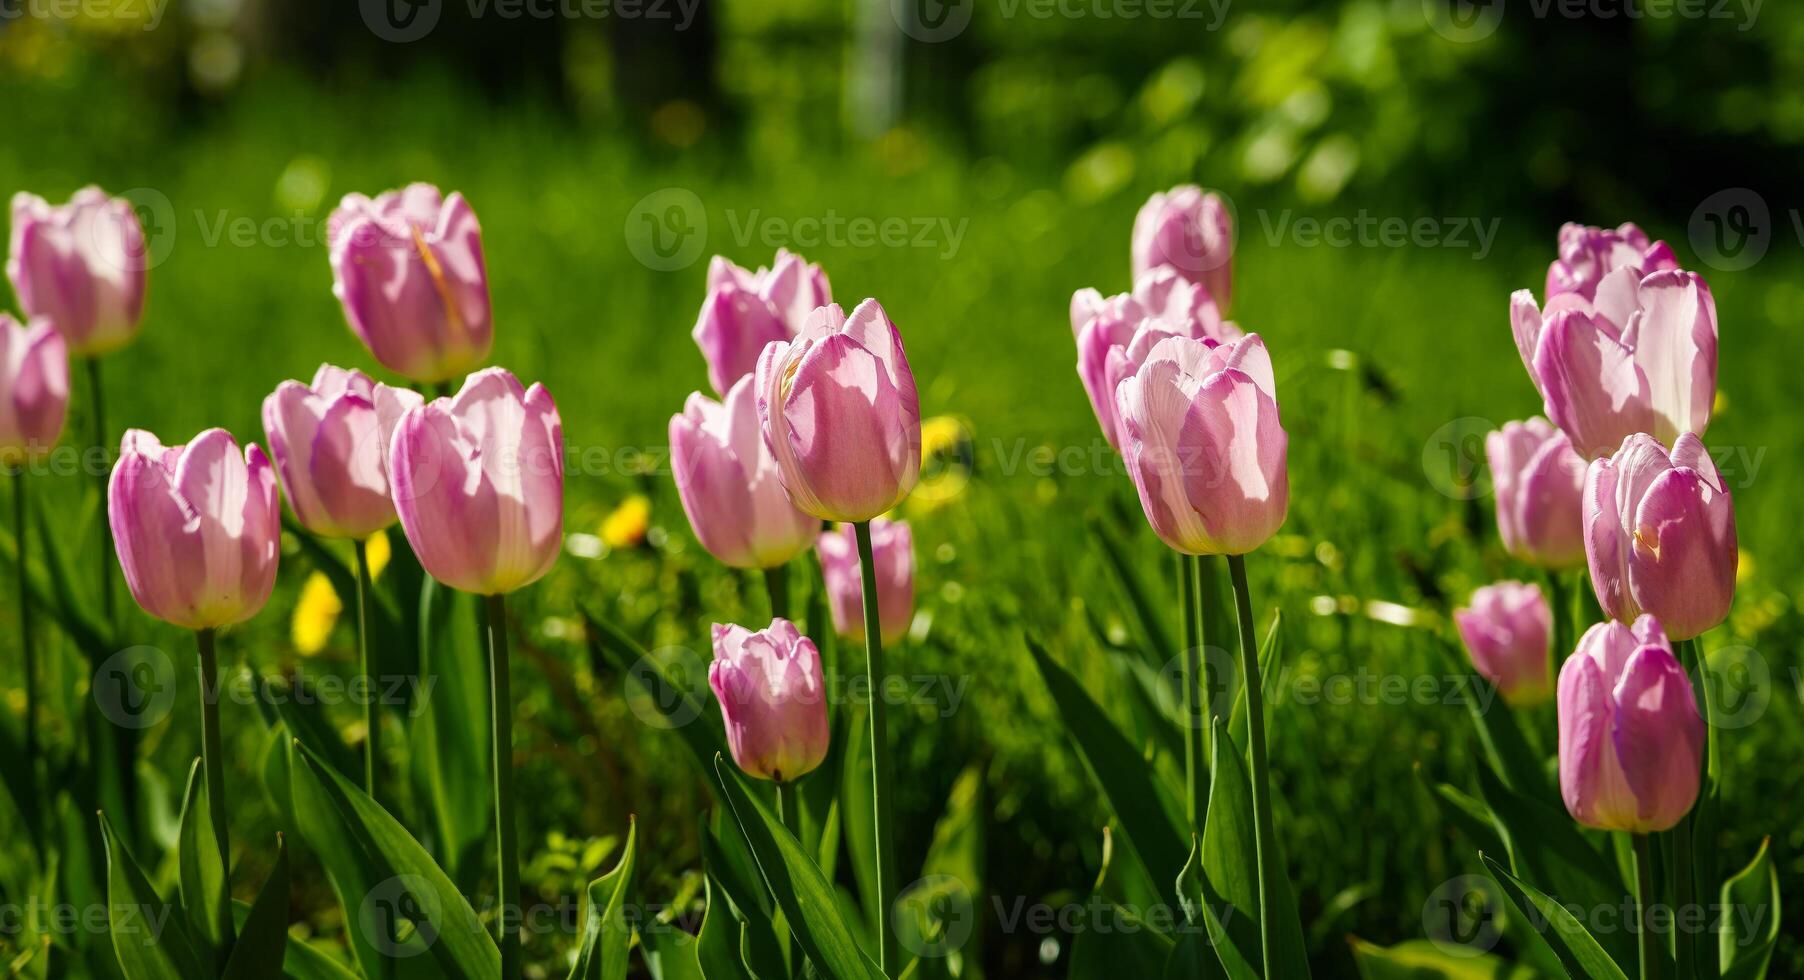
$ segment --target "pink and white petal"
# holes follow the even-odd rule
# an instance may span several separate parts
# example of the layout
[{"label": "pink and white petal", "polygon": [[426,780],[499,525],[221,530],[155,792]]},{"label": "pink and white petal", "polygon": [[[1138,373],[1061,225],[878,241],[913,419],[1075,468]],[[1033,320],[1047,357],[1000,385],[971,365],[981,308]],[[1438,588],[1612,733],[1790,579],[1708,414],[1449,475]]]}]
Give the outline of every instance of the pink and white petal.
[{"label": "pink and white petal", "polygon": [[1649,275],[1640,285],[1640,309],[1633,358],[1648,381],[1652,406],[1659,423],[1653,434],[1669,444],[1684,431],[1702,435],[1709,421],[1716,391],[1717,359],[1717,323],[1713,297],[1701,278],[1694,273],[1673,270]]},{"label": "pink and white petal", "polygon": [[1592,460],[1611,451],[1629,434],[1651,430],[1654,420],[1647,383],[1628,350],[1593,318],[1577,312],[1563,311],[1547,320],[1535,357],[1533,374],[1538,380],[1549,418],[1567,433],[1577,453]]},{"label": "pink and white petal", "polygon": [[1288,509],[1287,436],[1280,423],[1276,402],[1247,374],[1230,368],[1206,379],[1186,415],[1178,439],[1178,452],[1185,469],[1185,495],[1200,515],[1211,539],[1222,554],[1246,554],[1265,542],[1283,523]]},{"label": "pink and white petal", "polygon": [[1692,686],[1680,664],[1669,651],[1656,647],[1643,647],[1630,658],[1613,694],[1616,710],[1612,742],[1629,788],[1637,802],[1638,833],[1668,830],[1691,809],[1697,798],[1704,740],[1704,723],[1698,714]]}]

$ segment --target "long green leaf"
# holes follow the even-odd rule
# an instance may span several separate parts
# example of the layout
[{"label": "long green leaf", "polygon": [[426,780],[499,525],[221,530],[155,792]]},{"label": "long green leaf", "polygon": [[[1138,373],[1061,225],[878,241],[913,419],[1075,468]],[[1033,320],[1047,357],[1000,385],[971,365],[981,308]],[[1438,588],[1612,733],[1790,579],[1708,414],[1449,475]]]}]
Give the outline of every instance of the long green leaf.
[{"label": "long green leaf", "polygon": [[1165,615],[1158,611],[1163,607],[1154,601],[1120,546],[1117,536],[1100,524],[1100,519],[1092,514],[1086,525],[1092,541],[1104,559],[1104,563],[1126,600],[1139,633],[1144,654],[1155,668],[1161,667],[1169,651],[1176,650]]},{"label": "long green leaf", "polygon": [[220,859],[204,785],[202,760],[197,758],[191,766],[180,821],[178,852],[180,892],[183,910],[199,944],[197,953],[208,975],[213,975],[231,943],[229,898],[225,870]]},{"label": "long green leaf", "polygon": [[592,652],[626,676],[645,693],[650,704],[682,740],[705,779],[719,791],[719,780],[713,764],[714,757],[727,751],[720,725],[711,721],[710,704],[696,697],[690,690],[668,675],[663,666],[630,637],[612,624],[584,608],[583,615]]},{"label": "long green leaf", "polygon": [[[282,975],[288,980],[360,980],[361,975],[345,965],[327,951],[289,936],[285,946],[282,963]],[[233,916],[241,933],[253,908],[249,903],[233,900]]]},{"label": "long green leaf", "polygon": [[410,730],[414,783],[430,804],[435,851],[448,874],[469,889],[482,872],[485,856],[483,850],[493,824],[489,777],[491,758],[489,726],[470,721],[489,717],[490,705],[486,653],[480,642],[479,599],[447,588],[428,578],[418,594],[420,676],[432,679],[431,690],[422,692]]},{"label": "long green leaf", "polygon": [[[1262,691],[1264,702],[1268,707],[1276,702],[1282,686],[1281,664],[1283,649],[1282,612],[1275,613],[1258,653],[1262,682]],[[1229,729],[1236,743],[1243,746],[1248,744],[1248,714],[1246,692],[1242,689],[1238,689],[1232,705]]]},{"label": "long green leaf", "polygon": [[630,823],[624,850],[614,869],[591,883],[587,891],[588,910],[578,957],[567,980],[625,980],[633,930],[626,917],[626,909],[632,884],[636,849],[636,820]]},{"label": "long green leaf", "polygon": [[1256,834],[1251,792],[1242,751],[1218,719],[1214,728],[1212,772],[1206,824],[1201,842],[1202,870],[1220,902],[1205,902],[1205,906],[1220,903],[1230,910],[1220,913],[1230,944],[1256,969],[1260,961],[1259,885]]},{"label": "long green leaf", "polygon": [[702,975],[707,980],[752,980],[745,967],[741,952],[741,926],[729,907],[717,882],[709,874],[706,885],[707,903],[701,928],[698,936],[696,953]]},{"label": "long green leaf", "polygon": [[761,976],[768,974],[780,976],[784,973],[784,956],[773,925],[776,913],[744,835],[731,813],[720,818],[722,832],[718,835],[704,826],[701,837],[704,868],[713,885],[713,898],[730,904],[744,925],[733,932],[733,942],[747,968]]},{"label": "long green leaf", "polygon": [[1431,942],[1424,940],[1412,940],[1389,947],[1381,947],[1353,937],[1349,943],[1362,980],[1535,980],[1541,975],[1530,969],[1510,963],[1488,954],[1463,953],[1457,956],[1443,951]]},{"label": "long green leaf", "polygon": [[1539,918],[1551,928],[1550,943],[1573,974],[1593,980],[1628,980],[1627,975],[1591,932],[1571,914],[1563,904],[1517,878],[1495,861],[1486,856],[1482,859],[1492,875],[1505,890],[1519,914],[1531,919]]},{"label": "long green leaf", "polygon": [[276,862],[243,923],[220,980],[260,980],[269,976],[270,964],[285,963],[288,941],[287,929],[289,912],[289,870],[285,838],[278,833]]},{"label": "long green leaf", "polygon": [[1208,880],[1204,869],[1201,842],[1193,838],[1190,855],[1177,882],[1185,922],[1178,935],[1177,945],[1164,967],[1165,980],[1257,980],[1257,974],[1221,928],[1210,905],[1221,905],[1221,900]]},{"label": "long green leaf", "polygon": [[1086,906],[1096,918],[1073,938],[1068,975],[1076,980],[1107,980],[1118,977],[1160,977],[1177,947],[1174,940],[1143,921],[1136,912],[1117,903],[1114,897],[1117,890],[1112,882],[1114,863],[1113,834],[1105,829],[1100,867]]},{"label": "long green leaf", "polygon": [[1778,878],[1769,853],[1770,838],[1763,841],[1754,859],[1743,869],[1723,884],[1721,892],[1723,929],[1719,936],[1719,965],[1725,977],[1748,978],[1765,976],[1780,935],[1780,890]]},{"label": "long green leaf", "polygon": [[119,965],[127,980],[195,980],[206,975],[181,910],[173,903],[165,902],[150,884],[145,874],[119,839],[104,814],[99,817],[108,852],[108,882],[107,897],[110,934]]}]

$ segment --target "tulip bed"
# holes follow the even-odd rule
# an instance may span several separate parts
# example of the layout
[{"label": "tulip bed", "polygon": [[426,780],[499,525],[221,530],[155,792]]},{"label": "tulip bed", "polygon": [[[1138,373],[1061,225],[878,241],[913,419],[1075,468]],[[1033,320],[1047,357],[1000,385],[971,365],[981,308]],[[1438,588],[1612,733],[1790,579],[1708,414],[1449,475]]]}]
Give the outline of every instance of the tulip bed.
[{"label": "tulip bed", "polygon": [[[1524,224],[1491,256],[1273,245],[1242,201],[1230,320],[1263,339],[1271,374],[1244,373],[1282,415],[1289,508],[1238,525],[1247,541],[1185,534],[1140,507],[1129,417],[1106,439],[1075,363],[1073,291],[1128,292],[1137,195],[1077,205],[1036,179],[931,165],[880,180],[896,162],[858,158],[800,177],[606,165],[625,149],[535,120],[491,118],[492,146],[468,160],[426,124],[402,122],[387,156],[330,131],[289,138],[264,120],[141,170],[100,160],[80,177],[156,187],[171,226],[154,229],[142,330],[103,362],[109,470],[128,426],[175,444],[210,426],[270,446],[264,398],[325,362],[371,373],[411,406],[404,367],[428,401],[490,364],[541,390],[485,373],[497,410],[398,423],[423,444],[436,426],[516,424],[557,401],[561,534],[529,513],[523,535],[484,536],[476,510],[400,507],[400,525],[299,508],[281,452],[237,478],[281,492],[267,603],[215,595],[216,612],[159,600],[180,571],[116,579],[113,615],[102,612],[102,506],[94,467],[51,452],[32,473],[27,561],[36,724],[26,724],[25,657],[6,658],[5,786],[0,941],[23,976],[354,976],[1169,976],[1704,976],[1790,976],[1804,967],[1780,893],[1796,891],[1801,808],[1784,765],[1804,739],[1794,682],[1798,564],[1781,479],[1799,447],[1782,371],[1796,291],[1785,255],[1744,273],[1709,271],[1722,348],[1706,444],[1733,496],[1741,556],[1728,619],[1669,644],[1578,570],[1538,570],[1522,522],[1498,527],[1484,437],[1544,408],[1511,338],[1511,291],[1542,288],[1557,229]],[[687,336],[710,291],[709,253],[756,270],[779,244],[733,237],[749,209],[798,217],[841,212],[969,217],[957,251],[800,246],[854,322],[867,295],[895,325],[919,396],[921,473],[847,509],[819,484],[785,542],[733,538],[761,516],[736,518],[716,537],[672,471],[689,472],[675,423],[691,390],[743,407],[783,396],[781,363],[739,395]],[[408,365],[346,331],[323,235],[338,197],[416,178],[459,190],[479,215],[494,350]],[[1700,800],[1664,799],[1651,826],[1562,791],[1554,670],[1581,646],[1609,678],[1650,646],[1721,684]],[[711,223],[706,252],[678,269],[651,268],[635,250],[630,214],[646,195],[673,184],[698,193]],[[1541,628],[1554,663],[1521,686],[1506,641],[1484,631],[1533,605],[1508,579],[1531,581],[1555,601]],[[215,220],[279,218],[297,172],[329,186],[301,204],[316,240],[206,241]],[[911,594],[859,578],[850,524],[813,540],[819,519],[877,516],[874,558],[912,554]],[[884,646],[890,778],[872,801],[866,627]],[[1676,710],[1643,732],[1668,797],[1674,757],[1706,752]],[[94,445],[92,384],[77,358],[62,448]],[[743,711],[757,685],[819,689],[822,714]],[[1649,903],[1721,914],[1694,928],[1636,928],[1636,889]],[[6,160],[0,186],[63,198],[80,183]],[[209,711],[194,682],[196,640],[172,622],[198,629],[222,679]],[[847,601],[869,586],[910,615]],[[381,461],[422,500],[437,484]],[[1607,608],[1635,626],[1585,637]],[[1249,551],[1243,562],[1174,557],[1184,551]],[[518,826],[496,843],[496,792]],[[800,675],[771,680],[765,643]],[[1187,679],[1205,670],[1218,682],[1187,703]],[[881,430],[837,454],[890,448]],[[1687,685],[1661,662],[1650,687]],[[1238,681],[1260,664],[1264,700]],[[1683,216],[1639,215],[1669,235]],[[505,905],[525,922],[495,939]],[[372,572],[359,626],[359,568]]]}]

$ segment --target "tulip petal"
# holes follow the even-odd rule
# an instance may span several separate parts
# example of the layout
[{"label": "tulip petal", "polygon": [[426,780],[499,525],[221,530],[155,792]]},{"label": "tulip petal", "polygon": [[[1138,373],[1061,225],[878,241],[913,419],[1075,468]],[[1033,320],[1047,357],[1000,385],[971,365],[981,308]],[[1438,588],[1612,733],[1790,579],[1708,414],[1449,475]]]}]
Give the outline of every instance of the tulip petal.
[{"label": "tulip petal", "polygon": [[1652,434],[1670,444],[1680,433],[1689,432],[1702,435],[1709,422],[1716,386],[1717,362],[1717,327],[1714,300],[1707,286],[1697,274],[1677,270],[1652,274],[1640,283],[1638,314],[1624,339],[1634,347],[1633,359],[1648,383],[1651,403],[1658,420]]},{"label": "tulip petal", "polygon": [[1630,829],[1638,819],[1638,806],[1617,757],[1612,734],[1615,712],[1605,672],[1591,656],[1575,656],[1568,659],[1560,672],[1557,695],[1561,794],[1568,810],[1581,824],[1606,829]]},{"label": "tulip petal", "polygon": [[1287,436],[1280,423],[1276,402],[1248,375],[1233,368],[1208,376],[1185,416],[1177,442],[1179,459],[1184,463],[1185,495],[1200,513],[1208,535],[1222,554],[1243,554],[1254,550],[1282,526],[1288,507]]},{"label": "tulip petal", "polygon": [[1704,743],[1704,723],[1698,714],[1693,689],[1682,667],[1669,651],[1653,646],[1640,648],[1628,661],[1613,693],[1616,708],[1612,743],[1630,791],[1637,802],[1635,831],[1644,833],[1668,830],[1689,811],[1697,798]]}]

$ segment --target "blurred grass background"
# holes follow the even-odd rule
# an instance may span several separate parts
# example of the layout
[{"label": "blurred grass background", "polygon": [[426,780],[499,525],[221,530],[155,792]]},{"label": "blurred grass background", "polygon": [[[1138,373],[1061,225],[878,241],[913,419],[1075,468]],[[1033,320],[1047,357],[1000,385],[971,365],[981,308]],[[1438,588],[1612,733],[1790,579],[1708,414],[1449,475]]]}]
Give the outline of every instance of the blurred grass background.
[{"label": "blurred grass background", "polygon": [[[1286,615],[1286,682],[1271,725],[1282,833],[1321,976],[1349,969],[1343,936],[1390,943],[1422,934],[1424,901],[1443,880],[1477,868],[1470,845],[1441,820],[1416,773],[1466,786],[1475,745],[1462,706],[1302,703],[1287,695],[1303,677],[1445,674],[1428,629],[1479,583],[1525,575],[1497,546],[1488,499],[1448,495],[1439,443],[1540,409],[1508,335],[1507,293],[1541,285],[1559,221],[1640,222],[1710,280],[1720,315],[1722,405],[1707,441],[1760,466],[1731,473],[1744,552],[1736,614],[1708,643],[1753,645],[1770,669],[1769,707],[1756,725],[1731,732],[1723,863],[1737,866],[1772,833],[1786,891],[1804,888],[1804,807],[1789,765],[1804,742],[1799,692],[1798,535],[1789,490],[1802,435],[1791,366],[1804,320],[1804,271],[1784,189],[1804,146],[1804,12],[1768,5],[1755,23],[1504,20],[1495,36],[1464,45],[1435,34],[1416,1],[1230,6],[1221,25],[1012,15],[986,5],[953,41],[919,45],[896,32],[886,10],[812,1],[707,4],[687,32],[639,20],[467,20],[454,4],[428,39],[386,44],[355,10],[242,2],[175,4],[152,31],[128,14],[66,23],[28,16],[0,22],[7,140],[0,141],[0,193],[26,189],[59,200],[89,181],[151,204],[154,267],[143,337],[106,364],[113,427],[146,426],[173,442],[214,424],[259,441],[262,396],[325,360],[380,373],[343,324],[320,239],[337,198],[424,179],[465,193],[481,217],[497,326],[495,361],[554,392],[575,454],[566,530],[592,536],[522,601],[528,644],[516,660],[523,829],[545,894],[571,894],[630,813],[639,815],[649,896],[685,894],[697,865],[694,820],[707,795],[672,741],[627,708],[623,678],[589,664],[576,603],[608,611],[658,643],[704,649],[708,622],[765,615],[758,583],[720,569],[693,542],[666,472],[633,473],[635,451],[660,452],[668,418],[706,375],[689,336],[711,253],[756,267],[784,244],[825,265],[841,303],[877,296],[902,330],[927,414],[957,417],[975,452],[971,482],[937,507],[914,500],[921,617],[896,669],[970,679],[958,709],[898,719],[903,867],[918,865],[960,770],[981,772],[982,891],[1004,903],[1082,900],[1095,874],[1106,811],[1063,735],[1020,640],[1031,629],[1110,707],[1124,710],[1132,683],[1101,651],[1127,619],[1085,524],[1126,539],[1149,583],[1171,571],[1097,430],[1076,376],[1066,308],[1073,289],[1126,290],[1132,216],[1148,193],[1187,180],[1222,188],[1239,212],[1233,318],[1271,344],[1292,448],[1293,512],[1283,535],[1251,562],[1259,602]],[[355,624],[346,616],[318,654],[298,654],[289,636],[308,562],[290,549],[274,601],[226,643],[257,674],[350,672]],[[1494,247],[1309,247],[1274,226],[1359,213],[1497,222]],[[1706,196],[1740,185],[1760,190],[1775,219],[1768,257],[1741,272],[1702,265],[1687,222]],[[694,192],[707,219],[701,258],[677,270],[647,268],[632,251],[633,208],[666,187]],[[735,233],[753,214],[793,222],[828,216],[945,220],[929,247],[799,243]],[[255,772],[261,730],[251,706],[227,704],[238,841],[275,825]],[[1059,944],[1003,930],[983,900],[983,965],[995,976],[1060,975]],[[187,703],[145,738],[146,766],[178,798],[194,739]],[[60,476],[41,497],[82,555],[93,549],[95,502],[84,479]],[[302,872],[296,887],[303,927],[327,936],[344,925],[320,875]],[[186,656],[187,640],[127,609],[134,638]],[[641,542],[630,520],[607,518],[637,493],[651,500]],[[71,718],[88,678],[70,674],[51,716]],[[0,690],[21,706],[17,658],[4,657]],[[1804,949],[1785,939],[1778,974],[1804,972]],[[1036,452],[1073,464],[1039,471]]]}]

